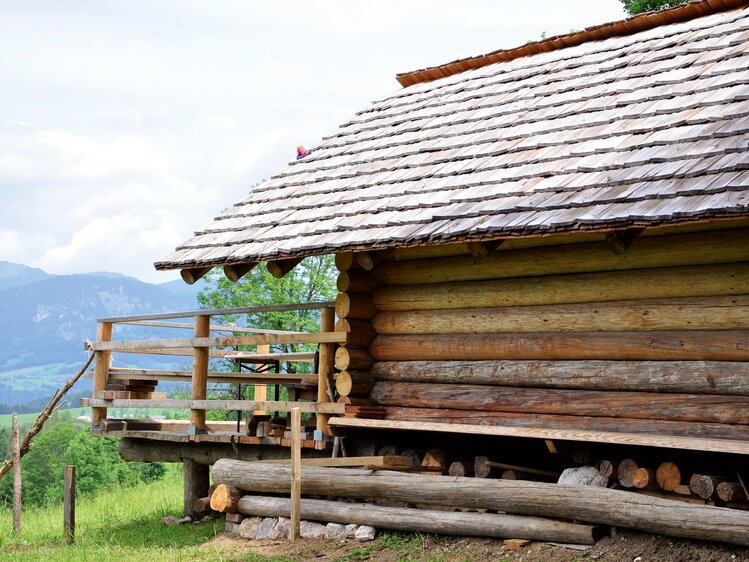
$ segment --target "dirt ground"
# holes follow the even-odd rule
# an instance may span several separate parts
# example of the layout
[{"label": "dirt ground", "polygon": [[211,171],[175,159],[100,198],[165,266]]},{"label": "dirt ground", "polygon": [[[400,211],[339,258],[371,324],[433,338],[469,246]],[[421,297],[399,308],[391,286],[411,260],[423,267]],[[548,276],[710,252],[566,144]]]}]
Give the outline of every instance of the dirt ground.
[{"label": "dirt ground", "polygon": [[457,537],[442,537],[429,535],[386,532],[379,534],[374,542],[360,543],[354,540],[306,539],[293,544],[286,541],[246,541],[233,534],[224,533],[203,547],[217,549],[229,560],[317,561],[326,562],[361,561],[371,560],[389,562],[404,561],[461,562],[602,562],[720,562],[749,561],[749,549],[727,545],[669,538],[626,530],[617,530],[614,535],[601,540],[594,546],[581,550],[539,542],[532,543],[519,552],[508,551],[501,540]]}]

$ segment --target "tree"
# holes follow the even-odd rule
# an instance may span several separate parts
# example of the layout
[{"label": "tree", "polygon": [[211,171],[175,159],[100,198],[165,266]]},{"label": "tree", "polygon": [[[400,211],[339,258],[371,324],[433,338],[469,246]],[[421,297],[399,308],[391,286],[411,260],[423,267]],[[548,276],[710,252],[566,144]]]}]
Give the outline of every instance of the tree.
[{"label": "tree", "polygon": [[[208,285],[198,295],[198,301],[202,309],[238,308],[255,306],[332,301],[337,294],[335,283],[336,273],[333,256],[313,256],[305,259],[281,279],[276,279],[262,265],[255,268],[236,284],[227,279],[222,272],[215,270],[207,276]],[[246,326],[258,328],[307,332],[319,331],[320,309],[309,310],[270,312],[245,316]],[[215,398],[237,398],[238,394],[236,385],[211,386],[211,396]],[[271,351],[289,352],[314,350],[317,346],[305,345],[273,345]],[[239,315],[228,315],[218,320],[224,323],[239,323]],[[228,418],[228,413],[214,411],[206,413],[211,419]],[[248,399],[253,399],[253,387],[247,385],[241,394]],[[311,372],[311,365],[296,365],[296,372]],[[234,362],[225,362],[224,369],[237,370]],[[279,399],[286,399],[283,388]]]},{"label": "tree", "polygon": [[624,5],[625,10],[631,15],[639,14],[644,12],[653,11],[670,8],[684,3],[688,0],[620,0]]}]

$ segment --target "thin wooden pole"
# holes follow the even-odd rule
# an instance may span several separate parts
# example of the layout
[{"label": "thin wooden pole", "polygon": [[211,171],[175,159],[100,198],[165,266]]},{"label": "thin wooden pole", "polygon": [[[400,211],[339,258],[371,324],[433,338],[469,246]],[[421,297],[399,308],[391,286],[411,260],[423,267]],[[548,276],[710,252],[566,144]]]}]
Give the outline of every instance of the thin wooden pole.
[{"label": "thin wooden pole", "polygon": [[13,531],[15,535],[20,535],[21,529],[22,486],[21,475],[21,459],[18,413],[13,413],[12,418],[12,446],[13,468]]},{"label": "thin wooden pole", "polygon": [[[111,351],[96,351],[95,356],[93,386],[93,396],[97,396],[97,393],[106,389],[110,366],[111,366]],[[99,322],[97,332],[97,343],[106,342],[111,341],[113,325],[108,322]],[[99,426],[103,420],[107,415],[107,408],[92,408],[92,426]]]},{"label": "thin wooden pole", "polygon": [[300,535],[301,486],[301,415],[300,408],[296,407],[291,409],[291,422],[292,438],[291,443],[292,455],[291,460],[292,468],[291,497],[291,515],[290,540],[294,541],[299,539]]},{"label": "thin wooden pole", "polygon": [[[267,395],[268,388],[268,384],[254,384],[254,401],[266,401],[268,394]],[[256,350],[258,354],[270,354],[270,345],[265,344],[258,345]],[[252,413],[261,415],[265,414],[265,410],[256,410]]]},{"label": "thin wooden pole", "polygon": [[[194,347],[193,356],[192,383],[192,400],[205,400],[207,395],[207,385],[209,362],[209,347]],[[206,432],[206,414],[204,409],[193,409],[191,412],[191,420],[190,433],[194,434]],[[203,338],[210,336],[210,316],[202,315],[195,318],[194,338]]]},{"label": "thin wooden pole", "polygon": [[[318,391],[317,402],[322,403],[330,401],[328,394],[328,371],[333,367],[335,349],[333,343],[321,343],[319,354],[318,383]],[[335,308],[325,308],[321,310],[321,319],[320,332],[330,332],[335,330]],[[318,414],[316,429],[327,434],[331,434],[327,423],[329,416]]]},{"label": "thin wooden pole", "polygon": [[75,539],[75,508],[76,494],[75,471],[75,466],[71,465],[65,466],[64,481],[64,542],[69,545],[73,544]]}]

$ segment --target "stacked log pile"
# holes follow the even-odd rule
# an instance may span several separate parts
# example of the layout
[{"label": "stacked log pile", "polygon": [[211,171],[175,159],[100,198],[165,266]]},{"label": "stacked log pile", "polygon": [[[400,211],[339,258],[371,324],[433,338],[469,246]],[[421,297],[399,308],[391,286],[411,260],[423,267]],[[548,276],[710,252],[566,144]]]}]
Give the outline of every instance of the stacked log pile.
[{"label": "stacked log pile", "polygon": [[[307,519],[373,525],[391,529],[447,534],[534,539],[592,545],[604,531],[599,525],[631,528],[674,536],[718,541],[747,546],[749,542],[749,513],[717,507],[687,503],[602,487],[583,487],[519,479],[492,479],[423,475],[398,472],[304,466],[302,470],[302,517]],[[291,479],[290,466],[223,459],[214,464],[213,479],[228,492],[213,496],[229,499],[222,505],[210,503],[216,510],[233,511],[249,516],[288,517],[289,502],[286,498],[266,497],[262,494],[289,494]],[[375,499],[403,502],[421,507],[382,507],[361,502]],[[309,498],[309,496],[354,499],[354,503]],[[446,507],[472,509],[479,512],[446,511]]]},{"label": "stacked log pile", "polygon": [[398,250],[388,255],[339,254],[339,328],[349,331],[349,342],[336,353],[339,394],[354,406],[372,408],[368,401],[382,410],[360,410],[361,417],[379,417],[402,422],[415,421],[700,438],[718,440],[749,441],[749,264],[749,230],[724,230],[640,237],[622,253],[614,252],[605,241],[526,247],[511,242],[481,252],[466,245]]}]

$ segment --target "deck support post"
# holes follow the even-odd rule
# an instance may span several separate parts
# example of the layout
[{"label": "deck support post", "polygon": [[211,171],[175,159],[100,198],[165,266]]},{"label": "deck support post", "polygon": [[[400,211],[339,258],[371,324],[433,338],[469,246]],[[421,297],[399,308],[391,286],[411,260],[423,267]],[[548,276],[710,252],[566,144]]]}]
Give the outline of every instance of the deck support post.
[{"label": "deck support post", "polygon": [[[205,400],[207,396],[207,385],[209,361],[209,347],[195,347],[193,349],[192,390],[192,400]],[[191,414],[190,434],[206,433],[206,415],[204,409],[192,409]],[[194,338],[205,338],[210,336],[210,315],[201,315],[195,318]]]},{"label": "deck support post", "polygon": [[198,499],[208,496],[209,482],[209,465],[198,463],[189,458],[183,458],[184,484],[184,516],[194,518],[196,514],[194,508],[194,503]]},{"label": "deck support post", "polygon": [[[111,351],[96,351],[95,356],[93,386],[93,396],[97,396],[106,389],[111,361]],[[97,330],[97,343],[111,341],[113,324],[110,322],[99,322]],[[107,413],[107,408],[92,408],[92,426],[96,427],[101,425],[102,420],[106,419]]]},{"label": "deck support post", "polygon": [[[331,402],[328,393],[328,374],[334,365],[335,349],[333,343],[321,343],[319,350],[318,385],[317,403]],[[331,332],[335,330],[335,308],[323,308],[321,311],[321,317],[320,332]],[[322,432],[326,435],[331,435],[328,423],[329,415],[318,413],[316,430]]]}]

